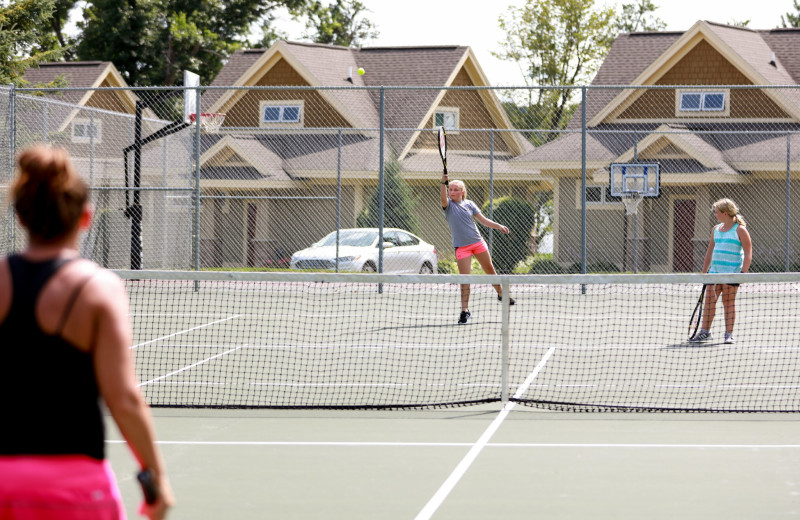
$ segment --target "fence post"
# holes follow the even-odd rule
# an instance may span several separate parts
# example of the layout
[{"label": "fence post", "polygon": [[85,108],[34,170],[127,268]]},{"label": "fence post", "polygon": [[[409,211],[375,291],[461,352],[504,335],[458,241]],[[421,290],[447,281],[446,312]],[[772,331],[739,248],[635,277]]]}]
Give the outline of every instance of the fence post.
[{"label": "fence post", "polygon": [[[378,272],[383,273],[383,260],[384,256],[383,241],[384,215],[384,150],[385,128],[385,87],[381,86],[380,90],[379,135],[379,185],[378,189],[379,205],[379,238],[378,243],[379,251]],[[379,283],[378,288],[378,292],[382,294],[383,285]]]},{"label": "fence post", "polygon": [[[15,122],[16,114],[15,105],[16,89],[14,83],[10,84],[9,104],[9,180],[13,179],[15,167],[14,166],[16,142],[16,126]],[[14,216],[13,204],[9,206],[10,218],[8,220],[8,226],[9,252],[16,252],[15,241],[15,236],[16,220]]]},{"label": "fence post", "polygon": [[[489,197],[489,219],[493,221],[493,202],[494,198],[493,191],[494,185],[493,172],[495,137],[495,135],[493,127],[490,131],[490,162]],[[494,255],[493,246],[493,229],[489,228],[489,250]]]},{"label": "fence post", "polygon": [[785,201],[785,271],[789,273],[790,267],[790,202],[791,186],[790,182],[791,174],[791,147],[790,143],[791,133],[786,133],[786,178]]},{"label": "fence post", "polygon": [[335,259],[335,272],[339,273],[339,247],[341,223],[341,169],[342,147],[342,129],[339,128],[337,137],[337,185],[336,208],[336,236]]},{"label": "fence post", "polygon": [[[195,114],[197,114],[195,121],[194,146],[194,156],[195,166],[194,177],[193,210],[194,208],[193,223],[194,255],[194,270],[199,272],[200,252],[200,207],[201,201],[200,178],[200,152],[201,140],[199,119],[201,112],[201,91],[199,85],[195,87],[196,93],[196,97]],[[195,281],[195,288],[197,291],[198,285]]]},{"label": "fence post", "polygon": [[[586,218],[586,188],[587,162],[586,158],[587,140],[587,128],[586,113],[587,91],[586,86],[581,86],[581,168],[582,172],[581,181],[581,273],[586,275],[587,267],[587,258],[586,247],[587,243]],[[585,294],[586,290],[585,284],[581,284],[581,294]]]}]

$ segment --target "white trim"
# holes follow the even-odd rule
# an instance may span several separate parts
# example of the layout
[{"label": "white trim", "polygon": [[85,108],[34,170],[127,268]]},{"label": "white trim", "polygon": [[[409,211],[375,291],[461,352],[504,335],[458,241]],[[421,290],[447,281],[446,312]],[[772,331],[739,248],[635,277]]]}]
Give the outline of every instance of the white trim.
[{"label": "white trim", "polygon": [[[698,116],[704,118],[715,117],[728,117],[730,114],[730,89],[715,89],[711,88],[706,90],[684,89],[675,89],[675,115],[682,118],[691,117],[693,118]],[[708,95],[721,95],[724,97],[723,102],[723,107],[719,110],[709,110],[704,108],[705,98]],[[696,109],[683,109],[681,108],[684,95],[693,94],[700,96],[700,107]]]},{"label": "white trim", "polygon": [[[295,100],[261,100],[259,104],[259,127],[268,127],[278,125],[282,127],[295,128],[304,126],[304,112],[305,114],[304,100],[299,99]],[[281,120],[283,117],[283,113],[286,108],[299,108],[298,121],[264,121],[264,111],[267,106],[281,108]]]},{"label": "white trim", "polygon": [[[587,210],[621,210],[622,207],[618,199],[610,197],[610,188],[608,184],[603,184],[587,183],[586,188],[601,188],[601,201],[597,202],[587,200],[586,204]],[[575,208],[580,211],[582,202],[581,191],[581,182],[575,182]]]},{"label": "white trim", "polygon": [[692,241],[697,240],[699,207],[701,195],[695,192],[690,193],[678,193],[669,195],[668,217],[667,244],[667,268],[668,272],[674,272],[674,206],[676,201],[681,200],[693,200],[695,203],[694,228],[692,232]]},{"label": "white trim", "polygon": [[441,113],[443,116],[442,121],[444,124],[445,114],[455,114],[455,123],[453,127],[445,126],[445,130],[449,133],[454,135],[459,133],[458,130],[460,127],[460,107],[454,106],[437,106],[434,111],[433,116],[431,119],[433,129],[441,125],[436,125],[436,116]]},{"label": "white trim", "polygon": [[76,118],[72,120],[71,129],[71,141],[75,143],[89,143],[93,140],[90,135],[80,136],[76,136],[75,130],[77,126],[83,126],[87,129],[89,129],[93,126],[95,130],[94,144],[102,143],[102,120],[98,118],[94,118],[93,120],[82,118]]}]

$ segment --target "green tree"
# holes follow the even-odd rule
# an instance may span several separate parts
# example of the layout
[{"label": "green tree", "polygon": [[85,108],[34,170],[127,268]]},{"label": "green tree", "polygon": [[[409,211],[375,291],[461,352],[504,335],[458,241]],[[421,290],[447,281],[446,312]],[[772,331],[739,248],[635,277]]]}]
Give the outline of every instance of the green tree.
[{"label": "green tree", "polygon": [[74,46],[76,38],[65,33],[65,27],[69,20],[70,11],[74,8],[79,0],[55,0],[54,9],[51,16],[41,21],[43,22],[37,29],[39,35],[37,45],[39,50],[44,51],[59,49],[63,50],[63,58],[67,61],[74,60],[76,56]]},{"label": "green tree", "polygon": [[653,15],[657,8],[650,0],[637,0],[636,3],[622,4],[620,12],[616,15],[615,25],[618,33],[632,32],[659,31],[665,29],[667,25],[663,20]]},{"label": "green tree", "polygon": [[795,13],[787,13],[781,16],[782,27],[786,28],[791,27],[800,27],[800,3],[798,0],[794,0],[793,5],[795,9]]},{"label": "green tree", "polygon": [[376,39],[379,35],[375,24],[363,16],[363,13],[370,11],[358,0],[336,0],[328,6],[323,6],[320,0],[312,0],[306,11],[302,13],[297,12],[298,18],[301,13],[306,17],[306,29],[310,31],[302,36],[316,43],[339,45],[347,47],[360,45],[367,41]]},{"label": "green tree", "polygon": [[97,60],[113,62],[128,83],[132,85],[150,85],[148,78],[152,76],[156,60],[154,53],[155,27],[150,22],[156,19],[156,8],[153,1],[147,0],[142,1],[130,0],[123,2],[116,0],[93,0],[92,4],[84,9],[82,21],[77,24],[81,32],[76,51],[79,60]]},{"label": "green tree", "polygon": [[275,19],[268,16],[277,8],[284,7],[299,12],[309,0],[128,0],[124,2],[117,0],[95,0],[84,11],[84,19],[80,26],[82,33],[78,47],[78,59],[112,61],[131,85],[178,85],[182,80],[182,70],[198,71],[202,83],[210,83],[217,75],[229,55],[248,42],[247,38],[254,24]]},{"label": "green tree", "polygon": [[[39,50],[37,46],[39,35],[37,29],[51,16],[54,9],[55,0],[13,0],[6,6],[0,4],[0,84],[14,84],[18,86],[26,86],[28,82],[23,79],[26,70],[39,64],[60,59],[63,49]],[[44,85],[36,85],[41,87],[58,86],[64,86],[64,78],[57,78],[54,82]]]},{"label": "green tree", "polygon": [[[537,107],[530,112],[531,125],[535,128],[556,130],[565,126],[569,119],[569,105],[574,93],[574,89],[546,87],[570,87],[589,80],[599,67],[615,36],[615,13],[612,8],[595,8],[595,0],[527,0],[523,8],[512,7],[506,15],[501,15],[499,19],[500,27],[506,32],[506,39],[500,43],[502,52],[493,53],[497,58],[516,62],[522,71],[526,86],[543,88],[528,91],[527,107]],[[546,139],[552,139],[557,134],[549,134]]]},{"label": "green tree", "polygon": [[259,31],[260,37],[256,40],[248,42],[248,47],[255,49],[262,48],[266,49],[270,47],[279,40],[288,40],[290,35],[276,27],[276,18],[273,12],[262,18],[259,24]]},{"label": "green tree", "polygon": [[[392,159],[386,162],[384,170],[384,226],[403,229],[419,235],[420,225],[415,211],[419,202],[410,187],[400,174],[401,168],[400,163],[396,160]],[[379,187],[376,186],[369,197],[369,202],[358,216],[356,222],[357,227],[378,227],[380,213],[379,208],[380,196]]]},{"label": "green tree", "polygon": [[[492,245],[492,257],[493,263],[498,273],[512,273],[515,266],[530,254],[529,244],[536,219],[534,207],[526,201],[515,197],[503,197],[492,201],[493,205],[492,219],[508,226],[511,232],[507,235],[499,232],[493,232]],[[491,229],[484,226],[479,226],[479,230],[487,242]],[[485,215],[489,215],[489,201],[482,206],[481,212]]]}]

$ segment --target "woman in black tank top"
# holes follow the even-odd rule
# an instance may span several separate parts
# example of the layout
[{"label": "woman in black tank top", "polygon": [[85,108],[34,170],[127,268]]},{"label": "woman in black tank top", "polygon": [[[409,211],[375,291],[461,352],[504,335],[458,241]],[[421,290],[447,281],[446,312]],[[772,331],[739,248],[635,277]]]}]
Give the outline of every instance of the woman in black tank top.
[{"label": "woman in black tank top", "polygon": [[146,476],[151,478],[154,500],[143,508],[149,519],[163,518],[174,501],[160,454],[156,446],[152,417],[138,389],[129,348],[132,336],[124,287],[115,274],[77,256],[78,235],[89,226],[91,219],[87,186],[76,174],[65,150],[39,146],[24,150],[18,158],[19,174],[12,188],[12,200],[20,222],[27,233],[29,245],[22,253],[0,260],[0,356],[0,394],[4,425],[0,430],[0,517],[124,519],[125,515],[116,485],[105,456],[101,398],[106,404]]}]

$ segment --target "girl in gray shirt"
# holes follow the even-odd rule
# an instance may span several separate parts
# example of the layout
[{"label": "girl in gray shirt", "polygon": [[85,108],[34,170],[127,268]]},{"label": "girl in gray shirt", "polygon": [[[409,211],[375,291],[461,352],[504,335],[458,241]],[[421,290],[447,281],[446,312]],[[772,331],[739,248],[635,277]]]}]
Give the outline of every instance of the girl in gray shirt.
[{"label": "girl in gray shirt", "polygon": [[[456,252],[457,263],[460,274],[469,274],[471,270],[471,263],[473,254],[486,274],[496,274],[487,245],[478,231],[475,220],[488,227],[499,230],[505,234],[509,234],[509,228],[485,217],[477,206],[470,200],[466,200],[466,188],[463,182],[458,180],[449,182],[446,170],[443,174],[440,190],[441,204],[447,219]],[[461,284],[461,311],[458,324],[466,324],[472,315],[469,310],[470,284]],[[500,285],[493,285],[498,295],[498,301],[502,301],[502,289]],[[510,299],[509,304],[514,305],[514,300]]]}]

